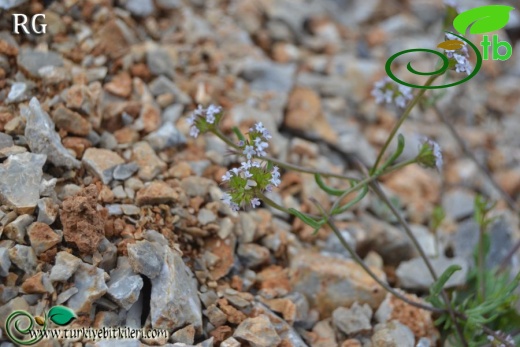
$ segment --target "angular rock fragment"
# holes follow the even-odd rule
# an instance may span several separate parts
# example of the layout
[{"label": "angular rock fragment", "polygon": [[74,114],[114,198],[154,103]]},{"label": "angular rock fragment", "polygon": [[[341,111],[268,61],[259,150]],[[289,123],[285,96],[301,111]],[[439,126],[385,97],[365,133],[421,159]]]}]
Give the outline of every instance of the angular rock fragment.
[{"label": "angular rock fragment", "polygon": [[150,310],[152,327],[157,328],[175,329],[190,324],[200,333],[202,326],[201,304],[197,292],[197,283],[188,267],[184,263],[181,257],[178,253],[167,246],[163,246],[163,250],[164,260],[160,274],[156,277],[152,279],[151,305]]},{"label": "angular rock fragment", "polygon": [[142,278],[134,273],[126,257],[119,257],[117,268],[110,272],[110,279],[107,284],[108,288],[107,295],[119,305],[126,310],[127,310],[138,300],[140,291],[143,286],[143,282]]},{"label": "angular rock fragment", "polygon": [[74,273],[82,262],[80,259],[69,253],[64,251],[62,251],[57,253],[55,260],[55,264],[52,269],[50,275],[50,279],[53,281],[67,281]]},{"label": "angular rock fragment", "polygon": [[28,231],[27,231],[31,245],[37,255],[39,255],[62,241],[62,236],[58,234],[53,230],[46,224],[41,222],[35,222],[29,226]]},{"label": "angular rock fragment", "polygon": [[127,245],[127,250],[130,264],[134,272],[144,275],[151,279],[157,277],[160,273],[163,266],[163,258],[159,247],[148,241],[138,241],[135,243]]},{"label": "angular rock fragment", "polygon": [[125,161],[116,153],[112,151],[104,149],[94,148],[88,148],[85,152],[83,156],[82,161],[87,169],[93,174],[99,178],[104,184],[108,184],[112,181],[113,177],[113,173],[115,169],[118,165],[124,164]]},{"label": "angular rock fragment", "polygon": [[82,262],[74,274],[74,285],[79,291],[69,299],[66,305],[77,313],[75,314],[89,313],[93,303],[107,292],[107,287],[105,281],[105,276],[106,274],[103,270],[91,265]]},{"label": "angular rock fragment", "polygon": [[10,156],[4,163],[0,164],[0,197],[1,202],[14,207],[21,212],[27,212],[32,213],[40,196],[39,192],[41,179],[43,173],[42,168],[45,163],[46,157],[45,155],[29,153],[23,153]]},{"label": "angular rock fragment", "polygon": [[267,316],[262,314],[254,318],[249,318],[245,320],[238,326],[233,335],[235,338],[246,341],[253,347],[266,347],[277,346],[281,342],[281,338],[277,333],[274,327]]},{"label": "angular rock fragment", "polygon": [[64,166],[68,168],[80,168],[80,162],[74,158],[62,144],[60,137],[54,129],[54,124],[49,116],[41,107],[37,99],[34,96],[30,101],[28,107],[22,105],[20,108],[22,116],[26,119],[25,135],[28,145],[33,153],[46,154],[47,160],[57,166]]}]

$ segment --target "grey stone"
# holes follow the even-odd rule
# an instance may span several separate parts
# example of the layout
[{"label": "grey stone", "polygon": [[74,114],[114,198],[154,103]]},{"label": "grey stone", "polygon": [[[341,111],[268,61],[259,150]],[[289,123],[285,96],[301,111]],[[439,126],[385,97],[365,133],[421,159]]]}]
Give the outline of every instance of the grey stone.
[{"label": "grey stone", "polygon": [[129,204],[122,204],[121,207],[123,214],[128,215],[139,215],[141,210],[138,206]]},{"label": "grey stone", "polygon": [[109,184],[112,180],[114,171],[117,166],[126,162],[118,154],[109,150],[104,149],[92,148],[88,148],[85,152],[83,156],[82,161],[87,169],[99,178],[101,179],[104,184]]},{"label": "grey stone", "polygon": [[474,208],[474,194],[470,191],[462,189],[454,189],[444,194],[442,201],[442,206],[447,216],[448,216],[455,220],[458,220],[472,215]]},{"label": "grey stone", "polygon": [[370,322],[372,317],[372,309],[366,303],[362,306],[356,302],[349,308],[340,307],[335,310],[332,315],[332,320],[334,324],[339,330],[348,335],[354,334],[373,329]]},{"label": "grey stone", "polygon": [[126,257],[119,257],[117,268],[110,272],[110,279],[107,284],[108,288],[107,295],[121,307],[127,310],[138,300],[140,292],[143,286],[143,281],[141,277],[134,273]]},{"label": "grey stone", "polygon": [[112,150],[116,148],[118,143],[117,144],[117,140],[114,135],[106,131],[101,134],[99,143],[100,147],[105,149]]},{"label": "grey stone", "polygon": [[22,49],[17,58],[18,65],[35,77],[39,77],[39,71],[42,67],[49,66],[54,66],[59,67],[63,65],[63,60],[61,56],[53,51],[49,51],[45,52],[28,49]]},{"label": "grey stone", "polygon": [[127,0],[124,4],[125,8],[134,15],[141,17],[145,17],[153,13],[154,9],[154,5],[152,0]]},{"label": "grey stone", "polygon": [[46,159],[45,155],[29,153],[21,153],[9,157],[4,163],[0,164],[0,177],[3,177],[0,181],[0,198],[4,203],[29,212],[33,211],[39,198],[39,193],[40,183],[43,173],[42,168]]},{"label": "grey stone", "polygon": [[14,221],[7,225],[4,229],[4,234],[10,239],[15,241],[20,244],[25,244],[25,237],[27,233],[27,228],[34,220],[33,216],[26,214],[17,217]]},{"label": "grey stone", "polygon": [[292,88],[294,81],[293,81],[296,70],[296,65],[292,64],[280,64],[269,61],[246,60],[240,74],[243,78],[250,82],[250,89],[257,91],[272,91],[282,93],[288,93]]},{"label": "grey stone", "polygon": [[111,242],[106,238],[103,238],[101,242],[99,243],[97,251],[102,255],[102,259],[98,265],[99,268],[101,268],[107,272],[115,268],[117,261],[117,247]]},{"label": "grey stone", "polygon": [[203,209],[200,209],[197,218],[198,222],[202,225],[205,225],[212,222],[216,221],[217,217],[211,210],[205,208],[201,208]]},{"label": "grey stone", "polygon": [[58,205],[54,203],[53,198],[43,198],[38,200],[37,207],[38,205],[38,214],[37,221],[50,225],[55,221],[58,214]]},{"label": "grey stone", "polygon": [[181,343],[191,345],[193,345],[194,341],[195,329],[192,325],[188,325],[188,326],[178,330],[172,334],[169,340],[176,343]]},{"label": "grey stone", "polygon": [[262,314],[255,317],[246,319],[238,326],[233,335],[237,339],[246,341],[253,347],[267,347],[276,346],[281,343],[281,339],[267,316]]},{"label": "grey stone", "polygon": [[11,261],[9,257],[9,252],[8,248],[0,247],[0,277],[5,277],[9,274],[9,270],[11,265]]},{"label": "grey stone", "polygon": [[0,306],[0,326],[5,327],[5,322],[10,314],[14,311],[18,310],[29,311],[29,306],[27,302],[24,298],[20,297],[18,297],[9,301],[9,302],[2,306]]},{"label": "grey stone", "polygon": [[170,122],[166,122],[157,130],[151,133],[145,137],[145,140],[148,141],[154,150],[160,151],[166,148],[178,146],[186,143],[186,139],[184,135]]},{"label": "grey stone", "polygon": [[109,205],[105,205],[105,207],[107,210],[109,215],[122,215],[123,213],[122,209],[121,204],[107,204]]},{"label": "grey stone", "polygon": [[15,7],[19,6],[24,3],[28,1],[26,0],[0,0],[0,8],[5,9],[3,10],[8,10]]},{"label": "grey stone", "polygon": [[161,47],[156,46],[147,50],[146,55],[146,59],[147,65],[150,71],[154,75],[165,75],[171,78],[174,76],[174,66],[171,58],[167,50]]},{"label": "grey stone", "polygon": [[37,263],[37,259],[34,250],[30,247],[22,245],[16,245],[9,249],[9,255],[11,262],[17,266],[18,268],[22,270],[27,274],[31,275],[35,273]]},{"label": "grey stone", "polygon": [[139,167],[136,163],[132,162],[130,163],[117,165],[114,170],[113,174],[113,178],[117,180],[125,180],[131,177],[134,173],[138,171]]},{"label": "grey stone", "polygon": [[13,146],[14,144],[13,140],[11,136],[6,134],[2,132],[0,132],[0,149]]},{"label": "grey stone", "polygon": [[253,243],[243,244],[243,243],[238,246],[237,250],[237,254],[242,262],[249,267],[255,267],[264,263],[268,261],[270,256],[270,253],[268,249],[262,246]]},{"label": "grey stone", "polygon": [[164,262],[161,263],[162,267],[160,274],[156,277],[152,279],[152,288],[150,313],[152,327],[156,328],[177,329],[191,323],[199,334],[202,329],[202,323],[201,306],[197,291],[197,283],[188,267],[184,263],[181,257],[178,253],[167,246],[163,246]]},{"label": "grey stone", "polygon": [[182,4],[181,0],[157,0],[156,2],[158,7],[162,9],[167,10],[176,9],[182,6]]},{"label": "grey stone", "polygon": [[175,105],[171,105],[164,109],[162,115],[163,120],[166,124],[166,122],[176,123],[182,115],[182,113],[184,109],[184,105],[180,104],[173,104]]},{"label": "grey stone", "polygon": [[[118,339],[116,343],[117,347],[138,347],[142,346],[139,340],[137,339]],[[103,340],[95,343],[92,347],[114,347],[114,342],[110,340]]]},{"label": "grey stone", "polygon": [[[190,104],[191,100],[190,96],[184,92],[173,82],[169,78],[165,76],[159,76],[150,83],[149,87],[151,93],[155,96],[168,93],[174,95],[177,103],[184,105]],[[170,58],[167,59],[171,60]]]},{"label": "grey stone", "polygon": [[66,290],[61,292],[58,296],[56,300],[56,304],[60,305],[67,301],[68,300],[79,291],[76,287],[70,287],[70,288]]},{"label": "grey stone", "polygon": [[214,305],[210,305],[207,309],[203,311],[204,315],[208,318],[210,322],[213,326],[218,327],[226,323],[227,319],[227,315],[223,312],[215,305],[213,304]]},{"label": "grey stone", "polygon": [[[422,258],[418,257],[401,263],[396,270],[396,274],[402,287],[410,289],[429,289],[434,282],[434,281]],[[462,285],[466,283],[466,279],[469,268],[469,265],[467,260],[463,258],[448,258],[441,257],[429,259],[438,277],[451,265],[459,265],[462,269],[454,273],[454,274],[448,281],[445,286],[445,288],[450,288]]]},{"label": "grey stone", "polygon": [[220,346],[223,347],[240,347],[241,345],[239,341],[232,337],[229,337],[229,338],[223,341],[222,342]]},{"label": "grey stone", "polygon": [[45,178],[41,180],[40,186],[39,188],[40,196],[45,197],[50,197],[54,196],[55,192],[55,187],[57,182],[57,178],[52,178],[48,180],[45,179]]},{"label": "grey stone", "polygon": [[81,263],[74,274],[74,286],[78,289],[78,293],[74,294],[67,302],[67,306],[73,310],[78,314],[85,313],[89,314],[93,303],[107,292],[107,287],[105,281],[105,271],[94,266],[85,263]]},{"label": "grey stone", "polygon": [[22,82],[16,82],[11,85],[11,88],[6,100],[4,101],[8,104],[11,103],[16,103],[24,101],[28,99],[30,95],[31,87],[28,83]]},{"label": "grey stone", "polygon": [[50,275],[51,281],[60,281],[65,282],[75,273],[82,261],[70,253],[63,251],[57,253],[55,260],[55,264],[52,269]]},{"label": "grey stone", "polygon": [[80,168],[80,162],[74,158],[72,154],[62,145],[60,137],[54,129],[55,126],[48,114],[42,109],[37,99],[34,96],[29,103],[29,107],[24,106],[20,106],[21,114],[26,119],[25,136],[32,152],[47,155],[47,160],[57,166],[64,166],[68,168]]},{"label": "grey stone", "polygon": [[112,189],[112,193],[113,193],[115,198],[118,199],[123,199],[127,197],[127,195],[123,187],[124,186],[118,186]]},{"label": "grey stone", "polygon": [[166,168],[166,164],[159,158],[149,143],[144,141],[140,141],[133,145],[133,158],[138,165],[139,166],[138,177],[143,180],[148,181],[152,180],[154,178]]},{"label": "grey stone", "polygon": [[[324,251],[337,254],[343,257],[349,258],[350,256],[345,248],[344,248],[339,239],[333,232],[328,237],[325,244],[323,248]],[[343,237],[352,248],[356,250],[356,240],[348,230],[341,230],[340,232]]]},{"label": "grey stone", "polygon": [[9,287],[5,286],[2,284],[0,284],[0,305],[2,305],[8,302],[17,296],[18,296],[19,288],[17,287]]},{"label": "grey stone", "polygon": [[374,346],[397,347],[414,347],[415,339],[414,335],[410,329],[406,326],[395,320],[389,322],[376,325],[374,334],[371,339],[372,345]]},{"label": "grey stone", "polygon": [[199,196],[203,197],[207,195],[211,186],[215,185],[215,182],[206,178],[195,176],[191,176],[185,178],[181,180],[181,187],[185,192],[188,196],[192,197]]},{"label": "grey stone", "polygon": [[156,278],[160,274],[163,267],[163,261],[162,254],[160,253],[155,245],[148,241],[139,241],[133,244],[128,244],[127,248],[128,252],[129,261],[132,268],[136,273],[139,273],[144,275],[151,279]]}]

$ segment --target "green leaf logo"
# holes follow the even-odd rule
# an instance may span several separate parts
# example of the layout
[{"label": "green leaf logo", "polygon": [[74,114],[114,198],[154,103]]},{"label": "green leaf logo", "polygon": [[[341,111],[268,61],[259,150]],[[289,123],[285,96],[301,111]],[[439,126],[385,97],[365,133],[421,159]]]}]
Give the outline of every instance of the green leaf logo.
[{"label": "green leaf logo", "polygon": [[470,28],[470,34],[482,34],[498,30],[506,26],[509,20],[509,12],[515,8],[503,5],[489,5],[471,9],[460,14],[454,19],[453,24],[454,28],[461,34],[465,35],[469,26]]},{"label": "green leaf logo", "polygon": [[48,315],[49,319],[54,323],[61,326],[65,326],[69,324],[70,322],[76,318],[77,318],[76,314],[70,309],[66,307],[62,306],[54,306],[49,310]]}]

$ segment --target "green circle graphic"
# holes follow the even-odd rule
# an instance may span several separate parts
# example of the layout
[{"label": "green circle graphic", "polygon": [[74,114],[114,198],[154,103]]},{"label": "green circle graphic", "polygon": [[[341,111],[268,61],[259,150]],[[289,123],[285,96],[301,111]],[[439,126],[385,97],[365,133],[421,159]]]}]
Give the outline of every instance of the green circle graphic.
[{"label": "green circle graphic", "polygon": [[423,76],[442,75],[449,69],[449,60],[443,53],[430,49],[410,49],[399,52],[391,56],[386,62],[385,69],[389,77],[396,82],[403,85],[414,88],[429,89],[442,89],[458,85],[466,82],[475,76],[479,71],[482,65],[482,57],[477,47],[470,41],[454,33],[446,31],[448,33],[458,37],[470,46],[475,53],[477,61],[472,73],[465,78],[459,81],[450,84],[434,86],[415,85],[404,81],[395,76],[391,69],[391,66],[394,60],[398,57],[405,54],[415,52],[425,52],[434,54],[440,57],[444,63],[438,70],[431,72],[421,72],[416,70],[412,67],[410,61],[407,65],[407,70],[414,74]]},{"label": "green circle graphic", "polygon": [[[13,328],[18,333],[23,335],[27,335],[33,329],[35,320],[33,316],[27,312],[22,310],[17,310],[10,314],[7,319],[5,325],[5,331],[7,335],[11,340],[17,344],[22,345],[32,345],[42,340],[43,336],[35,337],[29,340],[21,340],[16,337],[13,332]],[[29,326],[25,329],[20,327],[20,324],[24,317],[29,320]],[[46,330],[46,316],[45,321],[42,330]]]}]

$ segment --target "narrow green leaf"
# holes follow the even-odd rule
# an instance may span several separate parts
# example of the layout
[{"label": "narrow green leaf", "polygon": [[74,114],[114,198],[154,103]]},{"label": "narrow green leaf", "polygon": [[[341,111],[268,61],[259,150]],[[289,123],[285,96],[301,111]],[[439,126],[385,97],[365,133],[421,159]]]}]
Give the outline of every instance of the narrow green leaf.
[{"label": "narrow green leaf", "polygon": [[450,265],[432,286],[430,289],[430,292],[431,296],[438,296],[441,292],[446,283],[455,272],[461,270],[461,266],[457,265]]},{"label": "narrow green leaf", "polygon": [[325,184],[320,174],[314,174],[316,182],[320,188],[326,192],[331,195],[338,196],[342,195],[344,192],[344,190],[341,190],[330,187]]},{"label": "narrow green leaf", "polygon": [[397,138],[398,143],[397,144],[397,148],[396,150],[391,156],[381,167],[377,172],[381,172],[397,160],[402,153],[404,149],[405,145],[405,139],[403,135],[399,134]]},{"label": "narrow green leaf", "polygon": [[62,306],[54,306],[49,310],[48,315],[49,319],[54,323],[58,325],[63,326],[67,325],[73,320],[77,317],[73,310],[69,308]]},{"label": "narrow green leaf", "polygon": [[315,229],[320,228],[322,224],[321,224],[315,220],[309,217],[303,213],[293,208],[289,208],[289,212],[299,218],[306,224],[310,226]]},{"label": "narrow green leaf", "polygon": [[498,30],[507,25],[510,13],[514,8],[510,6],[500,5],[490,5],[474,8],[463,12],[456,17],[453,22],[453,25],[456,30],[464,36],[469,26],[470,28],[470,34],[482,34]]},{"label": "narrow green leaf", "polygon": [[336,215],[342,213],[346,211],[356,204],[365,197],[368,192],[368,185],[364,185],[361,190],[358,194],[353,200],[342,206],[337,208],[333,211],[332,210],[332,215]]},{"label": "narrow green leaf", "polygon": [[236,128],[236,126],[232,128],[233,131],[238,138],[239,140],[244,141],[245,141],[245,137],[244,136],[240,131],[237,126]]}]

